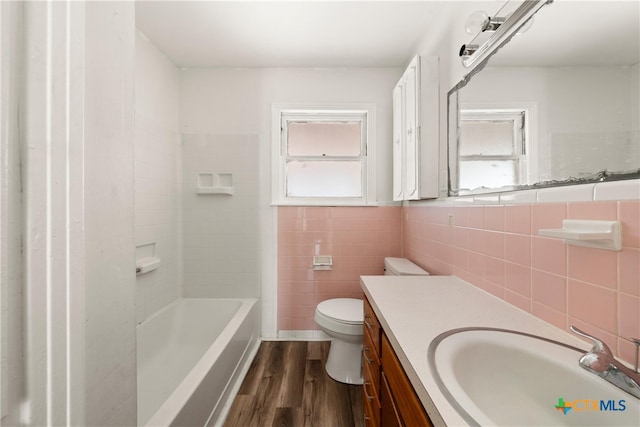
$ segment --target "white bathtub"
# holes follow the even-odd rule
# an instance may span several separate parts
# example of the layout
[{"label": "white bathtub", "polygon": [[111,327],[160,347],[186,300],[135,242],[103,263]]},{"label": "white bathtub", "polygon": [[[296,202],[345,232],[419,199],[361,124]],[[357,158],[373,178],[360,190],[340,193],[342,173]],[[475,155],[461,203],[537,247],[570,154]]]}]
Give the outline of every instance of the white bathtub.
[{"label": "white bathtub", "polygon": [[138,425],[157,426],[198,426],[213,425],[228,409],[227,401],[233,389],[241,379],[259,343],[259,311],[256,299],[230,299],[184,298],[172,303],[137,327],[137,369]]}]

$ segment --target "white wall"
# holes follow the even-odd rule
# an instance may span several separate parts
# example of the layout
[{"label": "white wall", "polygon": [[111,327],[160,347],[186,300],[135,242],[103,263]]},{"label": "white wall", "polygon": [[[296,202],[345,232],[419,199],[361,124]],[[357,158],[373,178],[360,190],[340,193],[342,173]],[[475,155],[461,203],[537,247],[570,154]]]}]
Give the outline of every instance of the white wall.
[{"label": "white wall", "polygon": [[633,73],[629,67],[587,67],[556,68],[548,67],[488,67],[474,77],[460,92],[459,104],[485,104],[488,99],[498,104],[516,105],[520,103],[531,103],[537,106],[537,139],[530,141],[536,148],[530,154],[537,153],[537,167],[538,175],[533,177],[533,182],[589,175],[604,169],[615,171],[629,170],[640,167],[640,159],[633,156],[634,152],[631,142],[631,122],[632,100],[637,98],[631,87]]},{"label": "white wall", "polygon": [[275,210],[271,205],[271,104],[276,103],[373,103],[377,105],[377,195],[379,201],[391,201],[391,144],[392,90],[404,70],[397,68],[355,68],[333,69],[311,68],[267,68],[263,69],[238,69],[182,70],[180,77],[180,131],[185,134],[250,136],[256,139],[260,178],[259,207],[260,235],[254,237],[260,246],[260,282],[263,312],[262,333],[264,337],[275,337],[276,256]]},{"label": "white wall", "polygon": [[[136,277],[136,301],[137,323],[141,322],[180,296],[182,292],[181,221],[181,207],[180,190],[181,144],[178,130],[179,76],[178,69],[165,55],[140,32],[136,34],[135,69],[135,246],[152,245],[162,264],[157,270]],[[137,257],[146,256],[145,249],[139,248]]]}]

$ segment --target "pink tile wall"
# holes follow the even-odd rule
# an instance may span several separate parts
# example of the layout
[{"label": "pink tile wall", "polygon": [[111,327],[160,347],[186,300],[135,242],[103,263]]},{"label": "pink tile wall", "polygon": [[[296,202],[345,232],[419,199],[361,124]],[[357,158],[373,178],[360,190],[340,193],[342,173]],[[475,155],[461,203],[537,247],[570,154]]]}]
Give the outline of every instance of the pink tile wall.
[{"label": "pink tile wall", "polygon": [[[342,297],[363,298],[359,280],[360,275],[383,275],[384,257],[401,255],[401,207],[278,207],[278,330],[309,330],[318,329],[313,319],[316,304],[327,299]],[[333,271],[313,271],[311,258],[315,255],[331,255],[333,259]]]},{"label": "pink tile wall", "polygon": [[[503,206],[437,207],[403,207],[403,255],[435,274],[453,274],[562,329],[575,325],[604,339],[618,356],[632,362],[634,348],[627,338],[640,336],[640,201],[612,201],[606,202],[563,203]],[[623,232],[623,250],[618,252],[565,245],[561,240],[538,236],[538,228],[560,228],[564,218],[621,220]]]}]

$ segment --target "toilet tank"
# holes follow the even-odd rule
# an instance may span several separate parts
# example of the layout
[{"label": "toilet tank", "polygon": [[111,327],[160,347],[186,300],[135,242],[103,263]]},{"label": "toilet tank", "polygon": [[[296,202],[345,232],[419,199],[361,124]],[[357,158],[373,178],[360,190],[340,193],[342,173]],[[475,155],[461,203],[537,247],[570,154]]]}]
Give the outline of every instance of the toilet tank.
[{"label": "toilet tank", "polygon": [[384,263],[385,261],[385,275],[391,275],[400,276],[405,275],[412,276],[429,275],[429,273],[407,259],[403,258],[398,258],[386,257]]}]

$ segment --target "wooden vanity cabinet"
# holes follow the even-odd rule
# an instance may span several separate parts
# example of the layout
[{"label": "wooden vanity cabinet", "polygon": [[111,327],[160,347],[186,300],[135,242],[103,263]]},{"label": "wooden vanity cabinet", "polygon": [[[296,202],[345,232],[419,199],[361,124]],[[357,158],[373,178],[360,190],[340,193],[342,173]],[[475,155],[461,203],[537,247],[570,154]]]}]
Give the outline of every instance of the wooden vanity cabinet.
[{"label": "wooden vanity cabinet", "polygon": [[364,306],[363,358],[364,386],[363,393],[365,426],[388,427],[398,426],[413,427],[430,427],[432,424],[409,380],[367,299],[365,297]]},{"label": "wooden vanity cabinet", "polygon": [[380,339],[381,329],[378,320],[369,303],[365,298],[364,303],[363,348],[363,375],[364,379],[363,390],[364,423],[366,427],[376,427],[380,426],[380,394],[381,354]]}]

